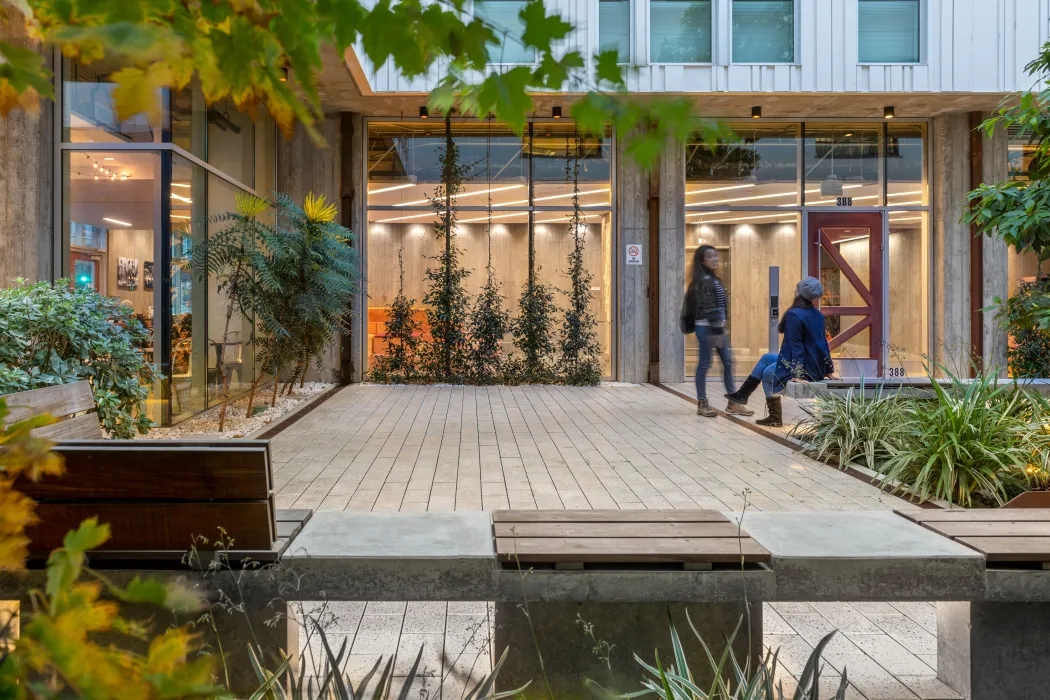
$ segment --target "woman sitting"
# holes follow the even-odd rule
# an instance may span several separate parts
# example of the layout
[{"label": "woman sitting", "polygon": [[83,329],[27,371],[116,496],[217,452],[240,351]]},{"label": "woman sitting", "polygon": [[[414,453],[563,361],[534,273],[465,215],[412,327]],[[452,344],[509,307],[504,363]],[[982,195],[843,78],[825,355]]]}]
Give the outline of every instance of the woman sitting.
[{"label": "woman sitting", "polygon": [[791,307],[783,316],[778,327],[783,336],[779,354],[768,353],[763,355],[739,390],[725,395],[731,403],[746,404],[751,394],[761,382],[765,393],[768,412],[767,418],[757,420],[756,424],[769,427],[779,427],[783,425],[782,403],[779,395],[790,380],[820,381],[834,374],[834,367],[826,338],[825,316],[813,305],[823,294],[822,284],[816,278],[806,277],[796,285],[795,299]]}]

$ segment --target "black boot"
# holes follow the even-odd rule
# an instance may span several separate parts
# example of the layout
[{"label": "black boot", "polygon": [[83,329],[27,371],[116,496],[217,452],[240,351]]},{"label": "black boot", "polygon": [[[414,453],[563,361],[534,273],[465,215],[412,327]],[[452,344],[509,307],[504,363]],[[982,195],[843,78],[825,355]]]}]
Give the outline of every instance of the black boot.
[{"label": "black boot", "polygon": [[760,384],[760,380],[748,375],[741,387],[735,392],[723,395],[731,402],[737,404],[745,405],[748,401],[750,396]]},{"label": "black boot", "polygon": [[766,398],[768,414],[767,418],[758,420],[757,419],[756,424],[766,427],[783,427],[783,419],[781,397],[775,396]]}]

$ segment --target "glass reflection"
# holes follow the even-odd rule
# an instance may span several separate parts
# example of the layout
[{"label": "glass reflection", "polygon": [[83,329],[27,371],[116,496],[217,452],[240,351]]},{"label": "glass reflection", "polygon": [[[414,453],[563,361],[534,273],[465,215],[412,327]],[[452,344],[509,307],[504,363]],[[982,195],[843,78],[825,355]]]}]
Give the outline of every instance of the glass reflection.
[{"label": "glass reflection", "polygon": [[841,198],[848,202],[847,206],[877,206],[883,204],[880,189],[880,148],[882,124],[807,125],[804,141],[804,203],[808,206],[839,206]]},{"label": "glass reflection", "polygon": [[748,123],[731,125],[738,140],[728,143],[713,144],[704,142],[699,132],[686,145],[686,205],[735,207],[793,205],[798,205],[798,124],[758,126]]}]

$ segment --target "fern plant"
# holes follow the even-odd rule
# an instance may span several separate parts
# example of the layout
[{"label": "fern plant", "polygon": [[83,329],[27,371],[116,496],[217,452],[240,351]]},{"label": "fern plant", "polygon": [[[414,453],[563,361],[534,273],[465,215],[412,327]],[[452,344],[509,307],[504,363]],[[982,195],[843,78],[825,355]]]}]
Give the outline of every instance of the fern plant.
[{"label": "fern plant", "polygon": [[[260,279],[265,279],[270,260],[264,246],[265,226],[258,218],[271,205],[265,200],[250,194],[238,193],[236,197],[236,210],[213,217],[213,222],[227,224],[194,250],[192,261],[193,272],[203,284],[211,278],[217,279],[216,290],[226,298],[225,318],[221,337],[215,345],[217,378],[222,392],[222,401],[218,421],[218,430],[222,432],[230,397],[230,384],[224,354],[229,342],[232,321],[235,314],[251,323],[260,307],[263,285]],[[248,342],[254,342],[253,334]]]},{"label": "fern plant", "polygon": [[404,273],[403,250],[398,251],[399,270],[399,290],[389,308],[389,315],[386,324],[387,350],[385,354],[374,356],[371,377],[373,381],[385,383],[412,381],[416,374],[416,357],[420,340],[421,326],[414,314],[415,299],[407,299],[404,293]]},{"label": "fern plant", "polygon": [[[309,193],[301,208],[285,195],[279,195],[275,202],[278,212],[279,234],[271,249],[275,294],[268,296],[265,301],[274,336],[266,353],[278,376],[290,366],[292,372],[287,378],[286,390],[290,393],[296,381],[302,384],[311,361],[318,363],[337,332],[349,328],[347,317],[350,301],[359,288],[358,258],[350,231],[335,221],[337,210],[324,196]],[[278,391],[276,377],[273,404]]]},{"label": "fern plant", "polygon": [[566,180],[571,181],[573,188],[573,207],[570,223],[573,239],[573,248],[568,257],[568,275],[570,283],[569,306],[566,310],[560,333],[560,372],[565,383],[572,385],[596,385],[600,382],[602,374],[600,358],[601,351],[596,332],[597,322],[590,309],[593,298],[591,291],[592,273],[585,267],[583,255],[586,231],[579,203],[579,163],[580,141],[577,133],[575,140],[573,160],[566,159]]},{"label": "fern plant", "polygon": [[425,271],[430,286],[423,299],[432,340],[423,353],[424,368],[432,379],[449,382],[461,381],[468,374],[470,349],[467,321],[471,301],[464,285],[471,272],[463,267],[456,232],[458,214],[455,200],[461,191],[470,166],[458,163],[458,146],[453,138],[450,118],[446,113],[444,146],[439,149],[439,160],[442,170],[442,180],[430,200],[438,219],[434,226],[434,232],[443,245],[442,251],[433,258],[438,265]]}]

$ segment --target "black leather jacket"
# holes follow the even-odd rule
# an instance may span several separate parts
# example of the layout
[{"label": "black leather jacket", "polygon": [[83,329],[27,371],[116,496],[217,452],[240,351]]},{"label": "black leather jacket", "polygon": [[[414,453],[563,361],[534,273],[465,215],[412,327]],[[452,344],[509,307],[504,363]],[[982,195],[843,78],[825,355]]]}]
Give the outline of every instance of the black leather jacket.
[{"label": "black leather jacket", "polygon": [[724,332],[724,324],[716,290],[716,276],[705,269],[697,283],[691,285],[686,291],[680,319],[682,333],[689,333],[693,332],[697,323],[709,326],[711,333],[717,335]]}]

